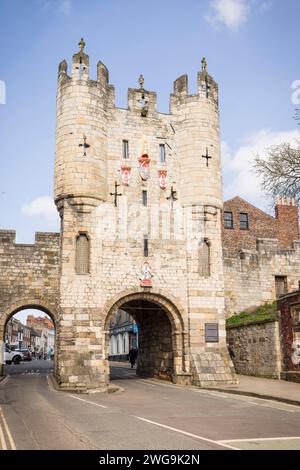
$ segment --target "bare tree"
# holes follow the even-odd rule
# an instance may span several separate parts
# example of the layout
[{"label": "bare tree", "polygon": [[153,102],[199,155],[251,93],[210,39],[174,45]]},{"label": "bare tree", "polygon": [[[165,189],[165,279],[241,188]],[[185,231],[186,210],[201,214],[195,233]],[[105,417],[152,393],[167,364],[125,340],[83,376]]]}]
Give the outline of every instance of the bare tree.
[{"label": "bare tree", "polygon": [[283,143],[279,145],[268,148],[265,157],[256,156],[254,166],[255,171],[261,178],[261,185],[266,194],[274,199],[276,195],[294,197],[299,204],[300,200],[300,142],[297,142],[296,146],[292,147],[290,143]]}]

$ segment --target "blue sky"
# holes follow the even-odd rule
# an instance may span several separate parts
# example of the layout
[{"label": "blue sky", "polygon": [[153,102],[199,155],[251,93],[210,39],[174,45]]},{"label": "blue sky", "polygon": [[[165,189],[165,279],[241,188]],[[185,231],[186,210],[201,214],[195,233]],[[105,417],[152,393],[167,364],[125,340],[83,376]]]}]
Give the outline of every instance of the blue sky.
[{"label": "blue sky", "polygon": [[58,230],[58,218],[51,202],[53,187],[55,100],[58,63],[65,57],[70,65],[72,54],[78,50],[78,41],[82,35],[87,43],[86,52],[90,55],[92,79],[96,77],[96,64],[99,59],[110,69],[110,82],[116,86],[117,106],[126,107],[127,87],[136,86],[140,72],[145,76],[145,88],[157,91],[159,110],[168,113],[168,103],[173,81],[181,74],[188,73],[191,93],[196,90],[196,72],[200,69],[202,56],[206,56],[209,71],[219,83],[223,155],[224,192],[226,198],[239,194],[265,210],[267,203],[259,188],[257,178],[250,170],[251,160],[256,152],[261,153],[271,144],[300,137],[299,131],[293,118],[295,106],[292,102],[292,82],[300,78],[298,54],[297,48],[300,42],[300,0],[154,0],[147,2],[130,0],[0,0],[0,30],[1,52],[0,79],[6,83],[6,104],[0,104],[0,152],[1,160],[0,183],[0,228],[17,229],[17,242],[33,242],[34,231]]}]

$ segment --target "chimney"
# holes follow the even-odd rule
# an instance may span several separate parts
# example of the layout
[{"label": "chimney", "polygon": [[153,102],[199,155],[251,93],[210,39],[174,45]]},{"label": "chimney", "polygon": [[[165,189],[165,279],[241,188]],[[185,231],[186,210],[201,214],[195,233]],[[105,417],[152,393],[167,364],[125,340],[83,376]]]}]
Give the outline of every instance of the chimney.
[{"label": "chimney", "polygon": [[299,240],[299,230],[298,209],[295,203],[295,199],[288,197],[281,197],[277,196],[276,199],[275,213],[277,229],[277,237],[279,241],[279,246],[282,248],[291,248],[292,242],[295,240]]}]

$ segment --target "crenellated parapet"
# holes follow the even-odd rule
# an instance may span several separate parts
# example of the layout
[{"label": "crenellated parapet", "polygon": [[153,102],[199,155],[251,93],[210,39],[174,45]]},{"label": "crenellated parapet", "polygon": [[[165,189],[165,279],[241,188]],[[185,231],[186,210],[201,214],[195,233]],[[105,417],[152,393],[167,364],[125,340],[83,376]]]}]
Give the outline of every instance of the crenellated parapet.
[{"label": "crenellated parapet", "polygon": [[23,308],[40,308],[50,313],[56,319],[58,314],[59,294],[59,271],[60,249],[60,233],[35,233],[35,244],[22,244],[16,243],[16,232],[9,230],[0,230],[0,336],[5,324],[6,320],[17,311]]},{"label": "crenellated parapet", "polygon": [[60,239],[60,234],[52,232],[35,232],[35,243],[32,244],[16,243],[16,231],[12,230],[0,230],[0,255],[4,256],[3,255],[8,252],[11,256],[15,252],[18,256],[23,249],[30,250],[33,252],[37,252],[40,251],[42,257],[44,248],[48,252],[53,251],[54,254],[58,256],[59,247]]}]

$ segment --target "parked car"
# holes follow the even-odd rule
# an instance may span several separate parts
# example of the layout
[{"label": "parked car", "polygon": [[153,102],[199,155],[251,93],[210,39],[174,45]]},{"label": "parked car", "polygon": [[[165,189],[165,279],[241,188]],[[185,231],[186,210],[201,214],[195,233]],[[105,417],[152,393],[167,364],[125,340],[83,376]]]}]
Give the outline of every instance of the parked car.
[{"label": "parked car", "polygon": [[20,363],[23,359],[24,356],[23,356],[22,352],[18,351],[13,351],[6,346],[5,347],[4,358],[4,362],[7,364],[20,364]]},{"label": "parked car", "polygon": [[31,361],[32,359],[32,354],[30,350],[28,349],[17,349],[14,351],[19,352],[23,354],[23,359],[21,360],[26,361]]}]

